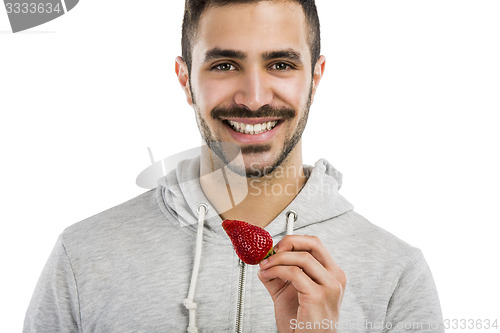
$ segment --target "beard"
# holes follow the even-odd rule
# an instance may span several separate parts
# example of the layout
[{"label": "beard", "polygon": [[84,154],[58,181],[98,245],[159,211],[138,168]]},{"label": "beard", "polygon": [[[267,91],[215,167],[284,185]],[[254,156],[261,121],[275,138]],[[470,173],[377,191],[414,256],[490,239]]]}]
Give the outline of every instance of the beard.
[{"label": "beard", "polygon": [[[212,152],[220,159],[220,162],[227,166],[234,172],[240,175],[249,178],[260,178],[272,174],[286,159],[300,140],[306,126],[312,97],[312,84],[311,84],[306,105],[298,122],[297,127],[290,138],[286,139],[278,156],[270,164],[265,166],[245,165],[236,166],[231,163],[241,151],[243,155],[264,153],[270,151],[272,147],[268,144],[251,145],[240,147],[235,144],[228,144],[221,141],[210,128],[207,122],[201,115],[201,111],[195,101],[194,96],[192,93],[193,104],[197,121],[198,127],[203,139]],[[296,116],[296,111],[290,108],[275,108],[268,106],[264,106],[256,111],[241,107],[223,108],[216,107],[210,111],[210,118],[219,121],[229,118],[249,118],[264,117],[286,119],[293,120]]]}]

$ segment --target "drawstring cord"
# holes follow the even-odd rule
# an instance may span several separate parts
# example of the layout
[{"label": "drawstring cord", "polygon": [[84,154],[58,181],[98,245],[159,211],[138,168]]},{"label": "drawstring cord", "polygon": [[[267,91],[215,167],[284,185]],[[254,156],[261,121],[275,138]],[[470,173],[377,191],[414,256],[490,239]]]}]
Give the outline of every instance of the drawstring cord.
[{"label": "drawstring cord", "polygon": [[298,216],[297,212],[293,210],[289,210],[286,214],[287,224],[287,229],[286,234],[289,235],[293,235],[294,229],[294,222],[297,220]]},{"label": "drawstring cord", "polygon": [[208,210],[208,206],[204,203],[200,203],[197,208],[198,218],[198,223],[196,243],[195,258],[191,279],[188,295],[188,297],[183,301],[183,305],[189,310],[189,325],[187,329],[187,333],[197,333],[196,320],[195,320],[197,304],[193,301],[195,292],[201,258],[202,250],[203,231],[205,215]]}]

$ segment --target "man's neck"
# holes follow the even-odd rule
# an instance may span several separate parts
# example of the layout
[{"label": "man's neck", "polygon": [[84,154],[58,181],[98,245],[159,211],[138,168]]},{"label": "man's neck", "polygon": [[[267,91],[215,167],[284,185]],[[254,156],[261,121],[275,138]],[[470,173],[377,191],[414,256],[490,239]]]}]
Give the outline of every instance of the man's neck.
[{"label": "man's neck", "polygon": [[[265,227],[289,205],[301,190],[307,179],[303,167],[301,154],[294,153],[290,154],[284,162],[270,174],[257,178],[248,178],[229,173],[226,167],[223,177],[219,176],[207,177],[200,177],[201,186],[205,195],[223,219],[242,220],[260,227]],[[210,156],[202,154],[201,169],[201,175],[211,174],[206,170],[214,165],[209,160]],[[228,193],[232,204],[228,205]],[[299,152],[301,147],[295,147]]]}]

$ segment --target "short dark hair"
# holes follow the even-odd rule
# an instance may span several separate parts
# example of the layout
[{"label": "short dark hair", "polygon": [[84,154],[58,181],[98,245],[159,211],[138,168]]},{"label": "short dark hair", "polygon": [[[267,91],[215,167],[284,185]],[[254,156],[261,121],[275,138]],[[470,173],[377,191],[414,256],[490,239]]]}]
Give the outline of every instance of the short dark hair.
[{"label": "short dark hair", "polygon": [[[191,71],[192,60],[193,40],[195,37],[200,18],[203,12],[210,7],[230,5],[234,4],[255,3],[263,1],[279,1],[277,0],[185,0],[185,9],[182,30],[182,56],[188,68],[189,74]],[[312,70],[314,73],[314,67],[320,55],[320,25],[315,0],[284,0],[300,4],[303,10],[309,27],[308,40],[311,56]]]}]

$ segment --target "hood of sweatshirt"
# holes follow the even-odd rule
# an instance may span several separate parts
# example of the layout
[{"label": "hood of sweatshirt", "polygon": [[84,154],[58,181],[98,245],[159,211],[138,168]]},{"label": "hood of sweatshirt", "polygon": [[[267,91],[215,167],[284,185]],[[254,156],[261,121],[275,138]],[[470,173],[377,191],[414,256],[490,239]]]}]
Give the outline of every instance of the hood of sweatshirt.
[{"label": "hood of sweatshirt", "polygon": [[[352,210],[353,206],[343,197],[338,192],[342,183],[342,174],[324,159],[320,159],[312,166],[304,165],[304,172],[308,178],[305,184],[299,193],[289,205],[265,228],[273,237],[285,233],[287,228],[287,213],[291,211],[297,212],[293,229],[297,230],[306,226],[328,220]],[[159,181],[160,188],[165,205],[169,213],[173,216],[180,227],[189,229],[196,233],[200,209],[200,205],[204,204],[208,208],[204,217],[204,224],[203,237],[213,238],[212,240],[228,241],[228,237],[222,227],[222,220],[213,206],[205,196],[200,183],[200,157],[179,162],[178,166]]]}]

